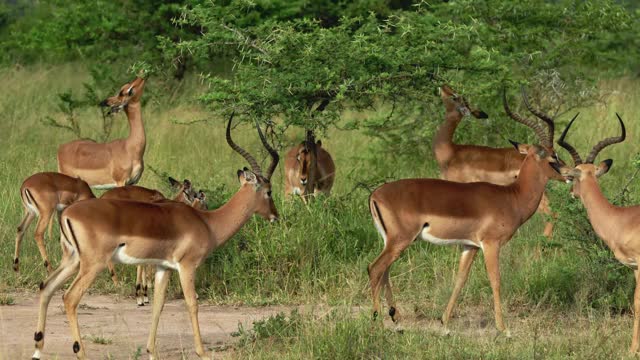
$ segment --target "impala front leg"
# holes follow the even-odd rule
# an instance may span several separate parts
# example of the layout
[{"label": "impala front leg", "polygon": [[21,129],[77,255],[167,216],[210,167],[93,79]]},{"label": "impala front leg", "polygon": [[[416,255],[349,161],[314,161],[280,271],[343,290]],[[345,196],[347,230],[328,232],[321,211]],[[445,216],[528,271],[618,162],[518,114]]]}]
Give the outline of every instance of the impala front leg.
[{"label": "impala front leg", "polygon": [[640,344],[640,277],[639,279],[640,273],[639,269],[634,271],[636,282],[636,286],[634,296],[634,322],[633,329],[632,346],[631,344],[630,352],[634,354],[638,352]]},{"label": "impala front leg", "polygon": [[493,293],[494,303],[495,321],[497,329],[508,337],[511,337],[509,330],[504,326],[500,296],[500,283],[499,260],[499,255],[500,247],[499,243],[491,244],[484,242],[484,246],[483,250],[485,258],[485,263],[488,276]]},{"label": "impala front leg", "polygon": [[152,315],[152,322],[147,345],[147,352],[149,355],[149,360],[153,360],[157,359],[156,342],[156,337],[159,320],[165,301],[166,291],[171,275],[172,270],[160,267],[158,267],[155,274],[154,299]]},{"label": "impala front leg", "polygon": [[198,319],[198,307],[195,288],[195,267],[193,268],[186,266],[181,266],[179,269],[179,275],[182,289],[192,325],[192,329],[194,334],[194,343],[195,341],[196,352],[201,359],[210,359],[213,357],[206,352],[202,343],[202,342]]},{"label": "impala front leg", "polygon": [[35,214],[25,209],[25,215],[21,222],[17,228],[17,233],[15,243],[15,250],[14,257],[13,270],[17,272],[19,271],[19,256],[21,244],[22,240],[23,240],[24,234],[29,227],[36,216]]}]

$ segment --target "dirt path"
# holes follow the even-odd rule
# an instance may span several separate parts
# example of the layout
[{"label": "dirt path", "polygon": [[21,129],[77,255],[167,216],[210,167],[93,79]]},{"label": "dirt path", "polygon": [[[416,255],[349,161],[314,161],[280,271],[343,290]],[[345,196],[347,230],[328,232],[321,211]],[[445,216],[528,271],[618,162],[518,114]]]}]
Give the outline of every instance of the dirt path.
[{"label": "dirt path", "polygon": [[[136,359],[136,352],[143,355],[139,358],[146,359],[146,345],[151,316],[151,306],[137,307],[134,299],[111,296],[85,295],[79,309],[79,321],[89,357],[101,359]],[[37,322],[38,306],[36,296],[27,294],[12,295],[16,305],[0,306],[0,360],[29,359],[33,353],[34,345],[33,336]],[[221,348],[232,341],[231,333],[237,330],[240,322],[248,329],[255,320],[267,317],[290,308],[278,306],[270,307],[246,307],[214,306],[201,304],[199,308],[199,317],[201,330],[205,346],[212,348]],[[166,303],[160,321],[157,340],[158,349],[163,359],[195,359],[192,331],[183,300],[171,300]],[[76,359],[72,350],[72,338],[60,296],[56,294],[50,303],[48,315],[43,359]],[[99,344],[103,338],[109,344]]]}]

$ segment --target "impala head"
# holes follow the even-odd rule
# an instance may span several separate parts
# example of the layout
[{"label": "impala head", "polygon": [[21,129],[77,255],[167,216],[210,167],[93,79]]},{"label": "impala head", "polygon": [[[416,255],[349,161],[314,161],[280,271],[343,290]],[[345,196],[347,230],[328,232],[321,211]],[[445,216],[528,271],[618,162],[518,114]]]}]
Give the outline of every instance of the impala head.
[{"label": "impala head", "polygon": [[563,172],[568,180],[573,182],[571,193],[574,197],[579,197],[581,184],[587,178],[597,179],[608,172],[613,163],[613,159],[607,159],[596,165],[594,162],[598,154],[606,147],[613,144],[619,143],[625,140],[626,136],[626,130],[623,121],[620,116],[616,113],[621,129],[621,136],[607,138],[599,142],[594,146],[584,162],[574,147],[565,140],[568,130],[576,119],[578,115],[577,113],[564,130],[558,142],[559,145],[567,150],[571,155],[574,162],[574,168],[568,167]]},{"label": "impala head", "polygon": [[[508,116],[514,120],[532,129],[539,140],[539,145],[536,146],[545,150],[546,154],[554,157],[556,161],[550,164],[557,170],[553,172],[549,178],[560,181],[566,181],[565,177],[560,174],[558,170],[566,166],[564,162],[557,156],[553,144],[555,124],[554,119],[545,113],[533,107],[530,103],[524,87],[520,87],[524,103],[527,110],[537,117],[537,120],[524,117],[519,114],[512,111],[509,106],[506,93],[506,88],[503,89],[503,102],[504,108]],[[516,149],[525,155],[528,152],[524,149],[533,145],[520,145]]]},{"label": "impala head", "polygon": [[142,78],[138,77],[131,82],[123,85],[117,95],[107,98],[100,103],[100,106],[109,108],[108,114],[116,113],[125,108],[130,103],[135,103],[139,102],[144,90],[145,80]]},{"label": "impala head", "polygon": [[566,178],[561,174],[566,168],[565,163],[559,158],[556,152],[540,145],[534,145],[522,144],[509,140],[514,147],[522,154],[532,157],[539,163],[544,176],[548,178],[560,179],[564,180]]},{"label": "impala head", "polygon": [[205,193],[201,190],[195,195],[195,197],[192,204],[193,207],[199,210],[204,210],[202,211],[208,210],[207,204],[206,201],[206,197]]},{"label": "impala head", "polygon": [[316,143],[312,131],[307,131],[307,137],[305,141],[300,144],[301,145],[296,156],[296,159],[298,163],[298,168],[297,178],[299,179],[301,187],[305,187],[309,184],[309,180],[313,178],[313,174],[312,173],[316,166],[317,162],[317,149],[321,146],[321,142],[319,139]]},{"label": "impala head", "polygon": [[279,161],[279,157],[277,153],[268,143],[257,121],[256,126],[258,133],[263,144],[272,157],[272,161],[265,175],[263,175],[261,168],[253,156],[233,142],[231,135],[231,125],[234,114],[232,113],[227,124],[226,137],[227,142],[231,148],[243,157],[251,165],[251,170],[245,167],[243,170],[238,170],[237,175],[242,188],[248,187],[252,189],[254,198],[254,212],[265,219],[273,222],[278,219],[278,213],[272,198],[272,188],[270,179]]},{"label": "impala head", "polygon": [[484,111],[475,108],[471,108],[467,100],[463,97],[454,92],[448,85],[443,85],[440,89],[440,95],[442,99],[446,109],[447,113],[457,111],[460,115],[465,116],[471,115],[478,119],[485,119],[489,117]]},{"label": "impala head", "polygon": [[177,195],[174,199],[174,201],[182,202],[195,207],[194,204],[195,199],[198,194],[193,188],[190,180],[186,179],[182,182],[179,181],[169,176],[168,180],[173,190],[177,192]]}]

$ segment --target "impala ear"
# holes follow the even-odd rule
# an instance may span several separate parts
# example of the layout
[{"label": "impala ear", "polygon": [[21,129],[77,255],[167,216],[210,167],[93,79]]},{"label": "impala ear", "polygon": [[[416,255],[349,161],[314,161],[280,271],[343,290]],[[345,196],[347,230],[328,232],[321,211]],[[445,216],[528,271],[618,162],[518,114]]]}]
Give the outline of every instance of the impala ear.
[{"label": "impala ear", "polygon": [[316,145],[317,146],[319,147],[323,145],[322,144],[321,140],[317,140]]},{"label": "impala ear", "polygon": [[187,190],[191,189],[192,185],[191,181],[187,179],[184,179],[183,184],[185,190]]},{"label": "impala ear", "polygon": [[607,173],[610,169],[613,163],[613,159],[607,159],[603,161],[597,166],[597,169],[595,175],[597,177],[599,177]]},{"label": "impala ear", "polygon": [[251,171],[245,168],[245,170],[238,170],[238,177],[241,184],[244,185],[245,183],[256,184],[258,183],[257,178],[255,174]]},{"label": "impala ear", "polygon": [[178,181],[171,177],[169,177],[168,180],[170,184],[173,188],[178,189],[180,188],[182,184]]},{"label": "impala ear", "polygon": [[127,91],[127,95],[130,96],[132,96],[134,93],[134,87],[132,84]]}]

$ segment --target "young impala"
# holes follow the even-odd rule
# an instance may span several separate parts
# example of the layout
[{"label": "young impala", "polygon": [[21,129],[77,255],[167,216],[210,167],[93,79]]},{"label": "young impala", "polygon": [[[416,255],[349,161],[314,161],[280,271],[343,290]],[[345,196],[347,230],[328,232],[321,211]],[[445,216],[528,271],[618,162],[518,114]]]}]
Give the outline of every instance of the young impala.
[{"label": "young impala", "polygon": [[[472,109],[465,98],[455,93],[450,87],[445,85],[440,90],[442,99],[446,110],[446,119],[436,133],[433,144],[433,150],[441,172],[441,179],[459,182],[473,182],[484,181],[500,185],[507,185],[513,182],[518,175],[519,170],[525,156],[512,148],[495,148],[483,146],[457,144],[453,142],[453,134],[464,116],[471,115],[482,120],[489,116],[481,110]],[[546,114],[533,108],[530,103],[523,87],[521,91],[526,108],[545,123],[546,130],[541,125],[510,110],[506,96],[506,89],[503,93],[503,101],[506,112],[512,119],[533,129],[540,140],[540,145],[546,148],[549,152],[553,152],[554,122],[552,118]],[[538,210],[548,215],[554,216],[549,208],[548,197],[544,193]],[[550,237],[554,226],[551,222],[547,222],[544,231],[545,236]],[[554,175],[553,180],[563,180],[560,175]]]},{"label": "young impala", "polygon": [[[117,187],[106,192],[99,198],[104,199],[115,199],[146,202],[154,202],[167,200],[163,194],[158,191],[135,185],[129,185],[121,187]],[[202,192],[198,193],[193,189],[190,181],[185,179],[182,183],[170,177],[168,179],[173,189],[177,191],[177,194],[172,201],[182,202],[195,208],[201,210],[206,210],[205,196]],[[146,303],[149,303],[148,292],[148,274],[152,273],[146,266],[138,265],[137,268],[135,290],[137,302],[138,306],[142,306]]]},{"label": "young impala", "polygon": [[143,160],[146,144],[145,132],[142,120],[140,100],[144,90],[145,80],[139,77],[132,81],[122,86],[118,94],[103,101],[100,106],[109,107],[112,114],[123,109],[128,117],[130,128],[130,134],[128,138],[115,140],[108,143],[99,143],[89,140],[76,140],[59,146],[57,157],[58,163],[58,172],[85,180],[91,187],[100,188],[110,188],[138,183],[144,168]]},{"label": "young impala", "polygon": [[374,317],[380,312],[379,296],[380,290],[384,285],[391,318],[397,322],[400,316],[393,299],[389,275],[389,267],[414,240],[420,239],[439,245],[463,245],[463,250],[453,291],[442,319],[446,331],[457,298],[467,279],[471,265],[479,249],[484,253],[486,268],[493,292],[496,328],[501,331],[508,333],[503,321],[500,299],[499,253],[501,248],[510,240],[518,228],[528,220],[537,209],[549,178],[556,176],[560,162],[555,153],[546,147],[537,145],[521,145],[514,143],[516,149],[525,155],[516,180],[508,185],[498,185],[485,182],[461,183],[438,179],[405,179],[382,185],[372,193],[369,203],[374,223],[384,242],[384,247],[381,253],[368,268],[373,301]]},{"label": "young impala", "polygon": [[285,173],[285,194],[287,197],[292,194],[301,196],[306,203],[308,196],[313,195],[319,192],[329,195],[335,179],[335,165],[329,153],[323,148],[320,140],[315,141],[315,139],[312,131],[308,131],[306,140],[288,151],[284,161]]},{"label": "young impala", "polygon": [[15,251],[13,267],[14,271],[19,272],[19,256],[21,244],[24,234],[36,217],[38,217],[35,233],[35,239],[41,255],[44,261],[44,265],[48,272],[53,271],[48,257],[44,241],[44,234],[48,223],[49,227],[48,235],[51,239],[51,229],[54,213],[59,211],[77,201],[95,197],[88,185],[85,181],[57,173],[49,172],[35,173],[25,180],[20,189],[20,195],[24,209],[24,216],[17,228],[17,234],[15,242]]},{"label": "young impala", "polygon": [[594,146],[584,162],[574,147],[565,141],[565,137],[575,118],[568,124],[557,143],[568,151],[574,160],[574,168],[568,169],[564,172],[573,182],[572,195],[579,197],[585,208],[590,222],[595,232],[613,252],[618,261],[634,269],[636,284],[634,298],[634,320],[632,342],[629,352],[638,353],[640,345],[640,272],[637,267],[640,262],[640,206],[619,207],[610,203],[603,194],[598,184],[598,178],[609,171],[613,163],[611,159],[604,160],[597,165],[593,163],[597,156],[605,147],[624,141],[626,136],[625,126],[620,116],[616,113],[621,129],[621,136],[604,139]]},{"label": "young impala", "polygon": [[159,317],[164,304],[167,285],[172,271],[177,271],[191,320],[197,354],[202,359],[209,358],[202,343],[198,319],[198,309],[194,282],[196,269],[211,252],[226,242],[255,214],[272,221],[277,220],[278,214],[271,196],[270,178],[277,165],[278,155],[268,144],[259,127],[258,132],[265,147],[272,156],[272,162],[264,176],[255,158],[232,141],[230,133],[232,114],[227,125],[226,137],[230,147],[244,157],[252,168],[237,171],[241,189],[222,207],[212,211],[200,211],[182,203],[172,202],[145,203],[131,201],[98,199],[79,202],[65,209],[60,219],[63,237],[61,242],[66,254],[60,266],[41,284],[39,317],[35,337],[35,348],[34,359],[40,359],[45,337],[45,322],[48,305],[55,290],[61,287],[70,276],[77,272],[77,276],[64,295],[64,304],[74,340],[73,349],[79,359],[85,359],[86,355],[77,320],[77,307],[83,295],[109,261],[128,264],[156,264],[155,288],[152,321],[147,347],[151,359],[157,359],[155,341]]}]

